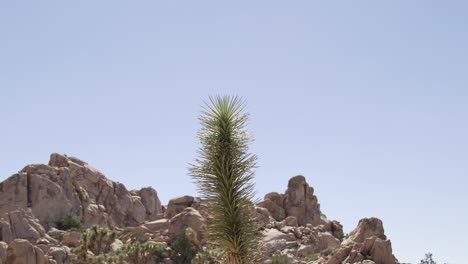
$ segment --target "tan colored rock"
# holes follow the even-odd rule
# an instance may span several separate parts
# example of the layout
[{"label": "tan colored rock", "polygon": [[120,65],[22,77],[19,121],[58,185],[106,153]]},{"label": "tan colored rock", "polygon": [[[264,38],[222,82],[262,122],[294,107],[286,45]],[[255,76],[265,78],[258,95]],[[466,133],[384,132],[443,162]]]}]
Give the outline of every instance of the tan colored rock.
[{"label": "tan colored rock", "polygon": [[263,231],[263,241],[265,242],[269,242],[275,240],[279,240],[283,239],[287,241],[295,241],[296,239],[294,234],[290,234],[284,233],[276,229],[268,229]]},{"label": "tan colored rock", "polygon": [[360,262],[364,260],[365,256],[363,255],[359,252],[355,250],[352,250],[349,255],[343,262],[346,263],[353,263]]},{"label": "tan colored rock", "polygon": [[109,220],[109,216],[106,212],[106,208],[102,205],[92,204],[88,204],[85,209],[84,214],[84,222],[85,222],[87,226],[98,225],[104,225],[108,224]]},{"label": "tan colored rock", "polygon": [[8,244],[2,241],[0,241],[0,264],[6,264],[7,254],[7,252]]},{"label": "tan colored rock", "polygon": [[341,264],[349,255],[352,249],[352,246],[342,246],[337,250],[335,254],[332,255],[330,259],[325,263],[327,264]]},{"label": "tan colored rock", "polygon": [[65,231],[54,228],[51,228],[47,233],[49,236],[57,240],[58,241],[62,241],[62,240],[64,236],[67,232]]},{"label": "tan colored rock", "polygon": [[[128,191],[122,184],[109,180],[100,172],[83,161],[76,158],[54,153],[50,157],[49,165],[41,164],[34,164],[26,166],[21,172],[10,177],[0,184],[0,215],[23,208],[30,208],[32,212],[39,220],[40,224],[47,228],[55,227],[58,221],[68,215],[83,215],[86,227],[95,224],[109,224],[120,227],[127,226],[136,226],[148,220],[154,220],[156,215],[162,212],[159,200],[155,191],[150,188],[144,188],[134,194]],[[3,230],[4,223],[0,221],[1,235],[8,236]]]},{"label": "tan colored rock", "polygon": [[171,238],[175,237],[178,233],[184,230],[189,227],[193,229],[197,233],[197,237],[200,241],[203,237],[202,233],[204,226],[204,219],[198,211],[191,207],[187,207],[180,213],[171,218],[170,221],[168,233]]},{"label": "tan colored rock", "polygon": [[141,202],[144,206],[146,215],[145,219],[149,220],[150,221],[155,220],[158,215],[162,213],[162,208],[161,203],[158,197],[157,193],[153,188],[149,187],[145,187],[136,192],[140,198],[141,196]]},{"label": "tan colored rock", "polygon": [[68,232],[63,235],[62,244],[71,247],[76,247],[80,246],[81,232],[71,231],[69,232]]},{"label": "tan colored rock", "polygon": [[365,258],[370,258],[378,264],[398,264],[399,262],[392,253],[392,249],[390,240],[387,240],[384,231],[382,221],[376,218],[365,218],[360,220],[358,226],[351,233],[348,239],[343,242],[337,253],[333,254],[326,264],[351,263],[365,263]]},{"label": "tan colored rock", "polygon": [[271,216],[269,211],[265,208],[259,207],[255,207],[255,214],[257,218],[257,221],[265,225],[269,224]]},{"label": "tan colored rock", "polygon": [[266,208],[270,213],[273,218],[277,221],[281,221],[286,217],[286,213],[284,209],[276,204],[276,203],[265,197],[265,200],[257,204],[257,206],[264,208]]},{"label": "tan colored rock", "polygon": [[289,216],[284,219],[284,223],[286,226],[290,226],[294,227],[298,226],[298,222],[296,217],[292,216]]},{"label": "tan colored rock", "polygon": [[0,218],[0,241],[4,241],[7,243],[11,242],[14,238],[9,221],[5,220],[4,218]]},{"label": "tan colored rock", "polygon": [[377,263],[388,264],[397,264],[398,262],[397,260],[392,253],[392,249],[390,240],[383,240],[379,238],[376,238],[373,246],[370,252],[373,261]]},{"label": "tan colored rock", "polygon": [[297,253],[297,255],[302,257],[306,257],[312,254],[317,253],[317,249],[316,245],[302,245],[298,248]]},{"label": "tan colored rock", "polygon": [[348,241],[350,240],[355,242],[360,243],[364,242],[365,239],[370,237],[375,236],[381,239],[386,240],[386,235],[385,237],[383,225],[381,220],[377,218],[365,218],[360,220],[357,227],[351,232],[349,238],[346,240]]},{"label": "tan colored rock", "polygon": [[164,230],[169,228],[169,223],[171,222],[167,219],[166,219],[155,220],[157,221],[147,222],[142,225],[144,226],[149,230],[153,232]]},{"label": "tan colored rock", "polygon": [[289,180],[288,184],[288,188],[285,193],[284,202],[284,207],[287,216],[295,216],[298,220],[298,225],[304,225],[308,223],[315,225],[319,225],[321,222],[321,215],[320,206],[318,203],[317,198],[314,194],[313,188],[308,185],[306,181],[304,176],[295,176]]},{"label": "tan colored rock", "polygon": [[71,263],[71,253],[69,248],[65,246],[61,247],[51,247],[47,253],[48,256],[52,257],[53,261],[54,259],[57,264],[67,264]]},{"label": "tan colored rock", "polygon": [[32,245],[31,243],[26,240],[22,239],[16,239],[9,243],[7,250],[7,258],[6,263],[11,264],[45,264],[46,260],[43,253],[41,249]]},{"label": "tan colored rock", "polygon": [[318,239],[318,247],[320,251],[325,249],[329,249],[333,250],[339,247],[340,247],[341,242],[335,237],[331,234],[327,232],[323,232],[325,233],[319,233],[317,237]]},{"label": "tan colored rock", "polygon": [[295,176],[290,179],[288,183],[288,187],[284,195],[274,192],[269,193],[265,195],[264,200],[257,204],[257,206],[265,208],[269,211],[272,217],[277,221],[281,221],[290,216],[296,217],[299,226],[304,226],[307,224],[311,224],[315,226],[326,224],[329,222],[321,212],[319,203],[312,187],[308,185],[304,176]]},{"label": "tan colored rock", "polygon": [[54,167],[68,167],[69,165],[68,158],[64,155],[56,153],[52,153],[50,157],[50,159],[48,165]]},{"label": "tan colored rock", "polygon": [[335,220],[330,222],[330,228],[329,230],[333,236],[340,240],[342,240],[344,237],[343,227],[340,222],[339,222]]},{"label": "tan colored rock", "polygon": [[181,212],[186,208],[188,207],[192,207],[196,209],[198,209],[198,208],[200,204],[200,200],[199,199],[192,196],[183,196],[174,198],[170,200],[167,206],[164,217],[165,218],[169,219]]},{"label": "tan colored rock", "polygon": [[39,224],[39,220],[27,210],[21,209],[13,211],[7,213],[2,216],[3,221],[1,221],[0,226],[1,230],[2,240],[8,243],[14,239],[25,239],[33,243],[45,236],[45,231],[43,227]]}]

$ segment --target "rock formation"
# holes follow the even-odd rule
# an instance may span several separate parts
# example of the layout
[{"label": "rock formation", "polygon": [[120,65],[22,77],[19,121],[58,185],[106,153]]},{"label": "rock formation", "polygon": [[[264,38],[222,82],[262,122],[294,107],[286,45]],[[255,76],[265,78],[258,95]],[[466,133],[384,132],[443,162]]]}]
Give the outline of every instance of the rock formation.
[{"label": "rock formation", "polygon": [[[195,231],[196,239],[203,244],[205,237],[205,221],[210,216],[201,199],[190,196],[184,196],[171,199],[166,207],[162,206],[155,190],[150,187],[132,191],[127,190],[124,185],[107,179],[103,174],[80,159],[53,153],[48,164],[37,164],[29,165],[0,184],[0,264],[65,264],[74,263],[75,256],[72,249],[80,246],[81,233],[73,230],[57,230],[57,224],[66,216],[73,215],[82,217],[86,227],[96,224],[111,226],[117,233],[117,238],[109,247],[114,251],[118,251],[133,235],[138,234],[144,241],[165,246],[169,245],[177,235],[188,227]],[[274,254],[281,252],[296,263],[331,264],[349,263],[372,264],[395,264],[399,263],[392,253],[391,241],[385,236],[382,221],[376,218],[363,218],[358,225],[345,239],[342,225],[337,221],[328,220],[322,212],[313,188],[308,184],[304,176],[295,176],[290,179],[285,193],[269,192],[255,209],[263,237],[263,257],[260,263],[266,263]],[[163,263],[173,263],[167,257]]]},{"label": "rock formation", "polygon": [[130,192],[120,183],[109,180],[100,172],[79,159],[54,153],[51,157],[48,165],[42,164],[29,165],[0,184],[0,216],[15,210],[29,208],[33,214],[45,228],[55,227],[62,218],[68,215],[74,215],[83,216],[86,226],[97,224],[107,224],[120,227],[138,225],[147,220],[154,220],[163,211],[155,189],[147,188]]},{"label": "rock formation", "polygon": [[392,253],[391,241],[385,237],[382,221],[376,218],[365,218],[360,220],[356,229],[351,232],[349,236],[341,245],[338,251],[328,257],[323,258],[319,263],[320,264],[358,263],[370,258],[373,262],[369,263],[388,264],[397,264],[398,262]]},{"label": "rock formation", "polygon": [[283,194],[273,192],[266,194],[263,201],[258,204],[258,206],[268,209],[272,217],[277,221],[281,221],[289,216],[293,216],[297,218],[299,225],[311,224],[315,226],[322,224],[326,224],[325,216],[321,212],[317,198],[314,194],[314,189],[306,182],[305,177],[300,175],[289,179],[287,191]]}]

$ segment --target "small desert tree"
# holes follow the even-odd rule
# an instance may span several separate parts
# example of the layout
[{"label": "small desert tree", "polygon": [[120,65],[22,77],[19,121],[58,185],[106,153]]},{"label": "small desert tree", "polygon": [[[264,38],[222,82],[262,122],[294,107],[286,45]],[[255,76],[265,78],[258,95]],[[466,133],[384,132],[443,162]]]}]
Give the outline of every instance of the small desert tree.
[{"label": "small desert tree", "polygon": [[207,224],[208,238],[211,243],[218,245],[225,253],[225,262],[230,264],[249,263],[254,263],[260,239],[253,211],[254,185],[252,181],[254,174],[253,170],[256,165],[256,156],[248,152],[248,145],[252,140],[245,126],[249,116],[245,111],[245,103],[239,97],[217,96],[211,98],[205,106],[200,119],[202,127],[198,134],[201,145],[199,152],[199,156],[191,167],[190,172],[202,195],[203,200],[206,204],[211,217]]},{"label": "small desert tree", "polygon": [[[420,264],[437,264],[437,263],[433,258],[433,254],[431,253],[426,253],[424,259],[420,260]],[[443,263],[446,264],[448,263]]]}]

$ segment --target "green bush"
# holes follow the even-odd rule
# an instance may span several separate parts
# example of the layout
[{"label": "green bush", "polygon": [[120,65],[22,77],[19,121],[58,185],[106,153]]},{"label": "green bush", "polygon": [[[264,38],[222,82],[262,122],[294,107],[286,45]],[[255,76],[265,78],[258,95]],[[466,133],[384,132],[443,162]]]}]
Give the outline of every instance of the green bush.
[{"label": "green bush", "polygon": [[122,247],[120,250],[120,254],[121,258],[129,263],[147,263],[151,261],[161,262],[165,258],[169,256],[169,251],[165,243],[154,243],[148,242],[143,240],[141,235],[135,233]]},{"label": "green bush", "polygon": [[213,249],[205,249],[202,251],[196,254],[196,255],[192,261],[192,264],[219,264],[223,263],[224,258],[224,254],[221,250],[212,248]]},{"label": "green bush", "polygon": [[199,248],[198,247],[198,241],[195,233],[192,228],[188,228],[183,231],[179,232],[174,239],[171,244],[172,253],[171,259],[177,264],[182,264],[191,263],[192,260],[198,252]]},{"label": "green bush", "polygon": [[315,253],[311,254],[306,257],[307,261],[314,261],[319,259],[320,255],[319,253]]},{"label": "green bush", "polygon": [[95,225],[90,228],[83,231],[81,235],[80,246],[74,249],[73,252],[77,258],[77,263],[113,263],[106,259],[111,256],[111,245],[115,240],[117,235],[116,231],[113,230],[108,227],[102,227]]},{"label": "green bush", "polygon": [[66,231],[69,230],[81,231],[83,228],[83,218],[82,216],[74,215],[68,215],[63,218],[57,223],[57,227],[58,229]]}]

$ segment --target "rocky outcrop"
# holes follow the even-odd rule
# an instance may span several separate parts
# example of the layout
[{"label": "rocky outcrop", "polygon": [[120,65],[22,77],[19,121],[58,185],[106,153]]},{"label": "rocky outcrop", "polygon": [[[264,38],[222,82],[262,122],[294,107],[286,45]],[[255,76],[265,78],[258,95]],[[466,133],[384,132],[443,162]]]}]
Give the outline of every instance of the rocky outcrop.
[{"label": "rocky outcrop", "polygon": [[183,196],[174,198],[170,200],[168,204],[165,212],[164,215],[165,218],[169,219],[181,212],[186,208],[188,207],[192,207],[196,209],[200,208],[200,203],[201,203],[200,199],[192,196]]},{"label": "rocky outcrop", "polygon": [[54,153],[51,157],[48,165],[42,164],[29,165],[0,184],[0,216],[21,208],[30,208],[31,212],[38,218],[40,223],[46,228],[54,227],[65,215],[80,215],[84,217],[85,225],[100,224],[107,224],[120,227],[127,226],[135,226],[147,220],[154,220],[158,214],[162,214],[162,207],[155,190],[149,187],[130,192],[120,183],[114,182],[108,179],[99,171],[79,159]]},{"label": "rocky outcrop", "polygon": [[45,229],[41,225],[38,220],[30,211],[23,209],[19,209],[3,214],[0,219],[0,240],[8,243],[15,239],[19,238],[27,240],[30,242],[34,243],[41,238],[46,237]]},{"label": "rocky outcrop", "polygon": [[[56,229],[57,222],[67,215],[78,215],[83,217],[85,226],[96,225],[109,225],[117,233],[117,238],[110,247],[114,253],[132,238],[137,237],[143,241],[166,246],[171,244],[175,236],[189,227],[196,232],[199,243],[206,243],[205,222],[210,220],[206,206],[201,199],[191,196],[182,196],[171,199],[166,207],[162,207],[155,190],[149,187],[131,191],[127,190],[124,185],[107,179],[103,174],[80,159],[52,153],[48,164],[37,164],[29,165],[0,184],[0,264],[8,263],[19,264],[67,264],[76,261],[71,249],[80,246],[81,233],[76,231],[65,231]],[[358,225],[344,240],[343,227],[338,221],[328,220],[322,213],[313,189],[302,175],[290,178],[285,193],[272,192],[265,195],[264,200],[253,209],[258,220],[263,238],[263,250],[264,256],[261,263],[266,263],[271,256],[279,251],[296,263],[333,264],[351,263],[370,264],[395,264],[399,263],[392,253],[391,241],[385,236],[382,221],[376,218],[363,218]],[[311,256],[321,256],[316,262],[311,262],[307,259]]]},{"label": "rocky outcrop", "polygon": [[391,241],[387,239],[384,233],[383,225],[381,220],[376,218],[365,218],[360,220],[356,229],[351,232],[348,239],[343,242],[338,250],[334,251],[335,253],[330,256],[323,258],[319,261],[319,264],[329,264],[352,263],[362,262],[368,259],[372,259],[375,263],[384,264],[398,264],[398,261],[392,253]]},{"label": "rocky outcrop", "polygon": [[37,247],[32,245],[29,241],[21,239],[16,239],[9,243],[7,250],[7,254],[6,263],[11,264],[46,264],[46,258],[43,251]]},{"label": "rocky outcrop", "polygon": [[7,256],[7,252],[8,244],[2,241],[0,241],[0,264],[5,264],[6,262]]},{"label": "rocky outcrop", "polygon": [[50,259],[54,260],[56,264],[67,264],[71,263],[71,259],[72,259],[70,250],[68,247],[64,246],[62,247],[51,247],[47,253],[47,257],[48,255]]},{"label": "rocky outcrop", "polygon": [[202,233],[204,226],[205,221],[201,214],[198,211],[191,207],[187,207],[181,212],[170,219],[168,233],[170,238],[174,238],[178,233],[184,230],[189,227],[193,229],[197,233],[197,238],[201,240],[203,237],[203,233]]},{"label": "rocky outcrop", "polygon": [[291,178],[288,183],[288,187],[285,193],[281,194],[274,192],[266,194],[263,201],[258,204],[258,206],[268,209],[272,217],[277,221],[281,221],[289,216],[293,216],[297,218],[299,225],[311,224],[315,226],[329,223],[321,212],[317,198],[314,194],[314,190],[306,181],[305,177],[300,175]]},{"label": "rocky outcrop", "polygon": [[362,243],[367,238],[374,236],[381,239],[385,240],[387,239],[384,233],[384,231],[383,224],[381,220],[377,218],[365,218],[360,220],[356,229],[351,232],[348,239],[344,242],[352,241],[358,243]]}]

